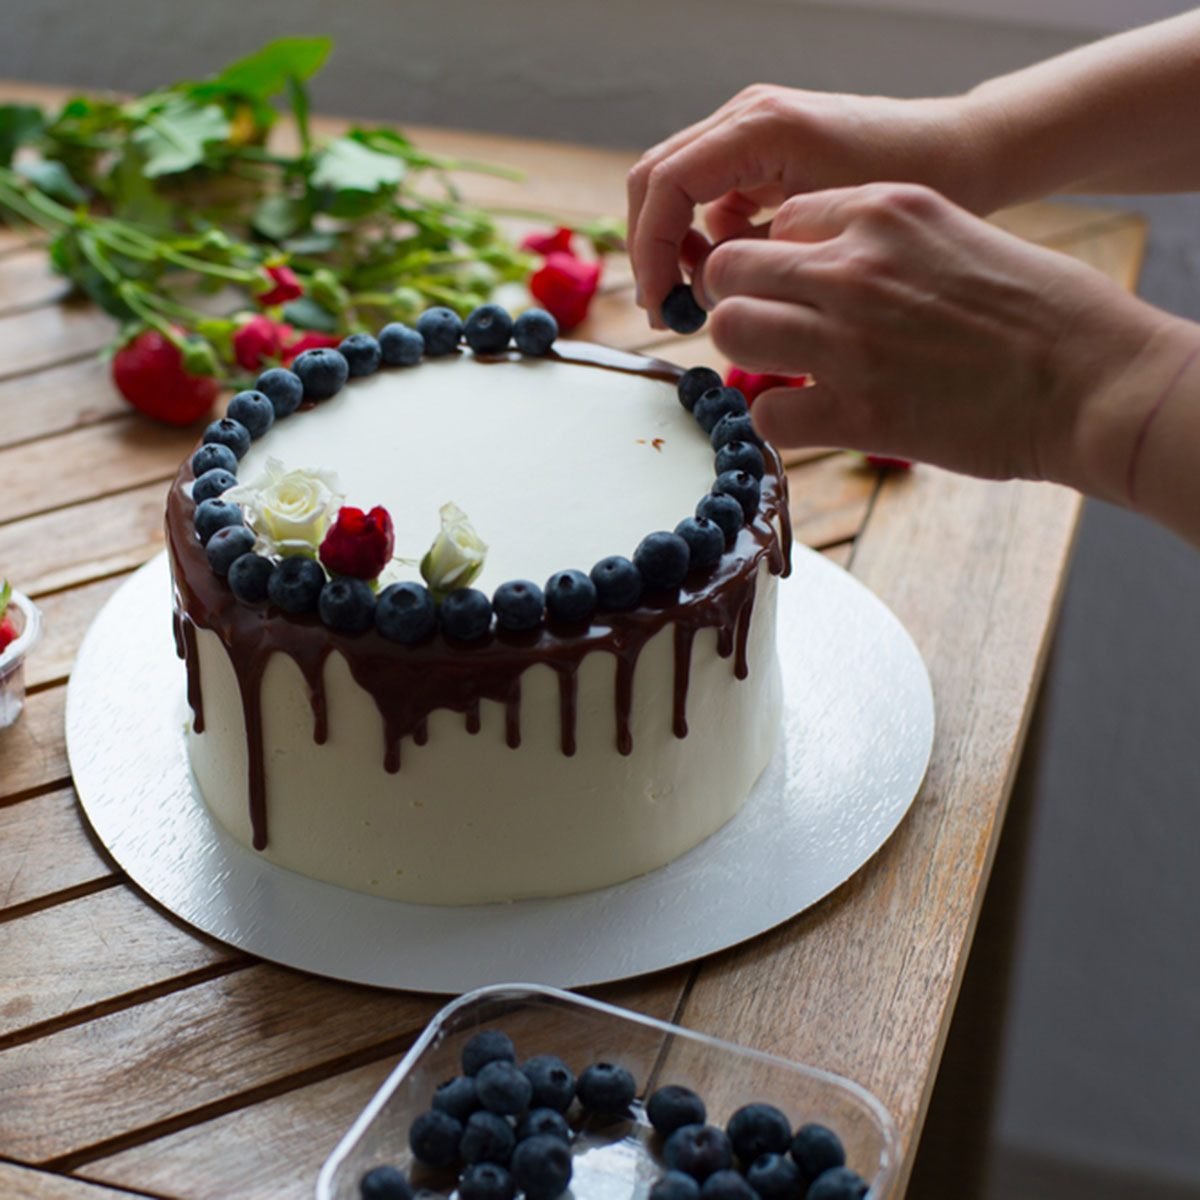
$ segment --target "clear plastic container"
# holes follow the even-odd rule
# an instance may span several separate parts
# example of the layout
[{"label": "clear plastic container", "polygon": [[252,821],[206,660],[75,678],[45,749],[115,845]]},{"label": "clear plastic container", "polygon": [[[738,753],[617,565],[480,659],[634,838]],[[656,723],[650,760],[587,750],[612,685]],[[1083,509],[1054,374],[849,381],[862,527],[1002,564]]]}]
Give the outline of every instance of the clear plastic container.
[{"label": "clear plastic container", "polygon": [[17,631],[17,638],[0,653],[0,731],[14,724],[23,710],[25,697],[24,664],[26,656],[39,640],[41,633],[41,618],[39,610],[23,593],[13,591],[6,611]]},{"label": "clear plastic container", "polygon": [[580,1126],[572,1144],[573,1176],[567,1197],[576,1200],[643,1200],[663,1171],[656,1137],[639,1103],[662,1085],[679,1084],[693,1088],[707,1101],[709,1123],[723,1125],[735,1109],[751,1101],[768,1101],[784,1111],[794,1126],[814,1121],[837,1131],[847,1150],[847,1164],[871,1182],[870,1200],[885,1198],[897,1169],[897,1137],[893,1120],[882,1104],[862,1087],[839,1076],[717,1040],[687,1029],[558,990],[513,983],[474,990],[440,1010],[323,1165],[317,1184],[317,1200],[360,1200],[359,1180],[371,1168],[388,1162],[410,1173],[414,1185],[427,1195],[452,1195],[453,1181],[414,1164],[407,1140],[412,1119],[429,1108],[435,1087],[459,1073],[461,1048],[480,1028],[499,1028],[513,1038],[519,1061],[542,1053],[559,1055],[576,1073],[593,1061],[611,1061],[627,1067],[637,1079],[639,1100],[629,1120],[591,1118]]}]

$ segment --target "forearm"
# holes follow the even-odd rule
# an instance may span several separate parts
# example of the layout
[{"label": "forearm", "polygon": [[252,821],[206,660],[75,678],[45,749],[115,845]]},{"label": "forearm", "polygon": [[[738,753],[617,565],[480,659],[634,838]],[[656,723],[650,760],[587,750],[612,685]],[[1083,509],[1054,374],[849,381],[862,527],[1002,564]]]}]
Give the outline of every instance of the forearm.
[{"label": "forearm", "polygon": [[1200,189],[1200,143],[1189,115],[1200,109],[1200,10],[1091,44],[1017,72],[982,83],[961,99],[964,126],[979,149],[969,156],[981,175],[972,207],[982,212],[1056,192],[1177,190]]}]

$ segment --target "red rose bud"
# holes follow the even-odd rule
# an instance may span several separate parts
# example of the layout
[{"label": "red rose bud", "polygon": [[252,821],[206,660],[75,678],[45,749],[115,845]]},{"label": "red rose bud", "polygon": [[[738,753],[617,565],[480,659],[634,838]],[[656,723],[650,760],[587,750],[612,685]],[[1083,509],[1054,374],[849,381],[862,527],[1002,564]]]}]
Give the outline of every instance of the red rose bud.
[{"label": "red rose bud", "polygon": [[166,424],[181,426],[190,424],[211,410],[219,391],[219,382],[213,375],[188,372],[183,354],[177,345],[155,329],[145,329],[119,349],[112,360],[112,378],[121,395],[138,411]]},{"label": "red rose bud", "polygon": [[335,521],[326,534],[319,549],[320,562],[333,574],[368,580],[377,578],[391,558],[394,547],[394,532],[391,517],[384,507],[378,506],[365,513],[360,509],[344,505],[338,512]]},{"label": "red rose bud", "polygon": [[807,375],[786,376],[777,374],[749,372],[732,365],[728,370],[725,380],[726,386],[737,388],[742,392],[749,404],[753,404],[754,400],[763,392],[773,388],[788,387],[795,388],[807,386],[811,378]]},{"label": "red rose bud", "polygon": [[291,326],[275,322],[265,315],[260,314],[251,317],[236,329],[232,340],[234,355],[238,364],[248,371],[256,371],[269,362],[276,362],[282,359],[285,345],[291,340],[293,331]]},{"label": "red rose bud", "polygon": [[296,356],[309,349],[328,348],[336,348],[340,345],[343,338],[314,331],[306,331],[283,347],[283,362],[285,366],[289,365]]},{"label": "red rose bud", "polygon": [[259,305],[265,307],[284,304],[303,295],[304,290],[298,278],[290,267],[284,265],[266,266],[265,271],[275,286],[255,298]]},{"label": "red rose bud", "polygon": [[525,236],[520,245],[520,249],[546,256],[555,253],[563,253],[573,255],[572,245],[573,231],[565,226],[550,232],[533,232]]},{"label": "red rose bud", "polygon": [[556,319],[561,331],[568,331],[580,325],[586,317],[593,297],[599,285],[601,266],[600,262],[582,260],[564,252],[552,252],[547,256],[543,265],[530,279],[529,287],[532,294]]}]

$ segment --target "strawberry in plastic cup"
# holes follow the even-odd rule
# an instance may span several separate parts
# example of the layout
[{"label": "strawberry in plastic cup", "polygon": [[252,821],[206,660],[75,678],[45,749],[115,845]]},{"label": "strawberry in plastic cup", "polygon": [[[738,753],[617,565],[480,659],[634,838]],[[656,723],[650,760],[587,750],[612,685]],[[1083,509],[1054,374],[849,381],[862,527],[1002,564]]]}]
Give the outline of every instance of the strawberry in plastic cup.
[{"label": "strawberry in plastic cup", "polygon": [[0,584],[0,731],[15,723],[23,709],[25,696],[24,667],[25,657],[39,639],[41,630],[40,612],[28,598],[21,593],[13,591],[6,581]]}]

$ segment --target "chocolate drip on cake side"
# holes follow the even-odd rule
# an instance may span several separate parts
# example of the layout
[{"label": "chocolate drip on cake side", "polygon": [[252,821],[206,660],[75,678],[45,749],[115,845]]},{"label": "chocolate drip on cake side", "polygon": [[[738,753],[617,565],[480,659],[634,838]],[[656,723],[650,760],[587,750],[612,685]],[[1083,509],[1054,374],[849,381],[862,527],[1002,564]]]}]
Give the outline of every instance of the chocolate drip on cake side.
[{"label": "chocolate drip on cake side", "polygon": [[[191,470],[185,463],[168,499],[167,527],[176,586],[176,644],[185,660],[195,732],[204,730],[196,627],[214,632],[228,651],[242,702],[249,759],[248,783],[253,844],[260,851],[268,844],[262,703],[262,679],[273,654],[291,657],[304,678],[312,708],[314,741],[322,743],[328,733],[325,670],[330,654],[341,653],[355,682],[370,694],[380,714],[385,745],[382,767],[391,774],[402,770],[402,741],[421,746],[428,740],[428,717],[437,708],[460,713],[470,734],[480,731],[480,704],[485,699],[503,708],[506,743],[518,751],[521,735],[521,678],[529,666],[548,665],[558,678],[561,750],[568,757],[575,752],[579,668],[591,653],[609,653],[616,659],[614,706],[616,748],[622,755],[633,753],[632,718],[634,675],[643,649],[658,634],[673,626],[674,668],[672,727],[677,738],[687,736],[686,711],[694,638],[701,629],[715,628],[721,657],[733,658],[734,675],[743,680],[748,673],[748,639],[760,564],[779,576],[790,571],[791,532],[787,506],[787,483],[778,454],[769,446],[760,506],[713,570],[691,574],[674,595],[648,594],[634,611],[598,614],[587,627],[558,628],[549,624],[532,634],[491,633],[474,643],[456,643],[439,633],[417,646],[392,644],[372,630],[356,635],[335,634],[313,616],[284,616],[268,606],[252,607],[236,602],[224,580],[214,574],[192,529]],[[676,381],[681,371],[665,363],[585,345],[565,343],[551,355],[562,361]]]}]

